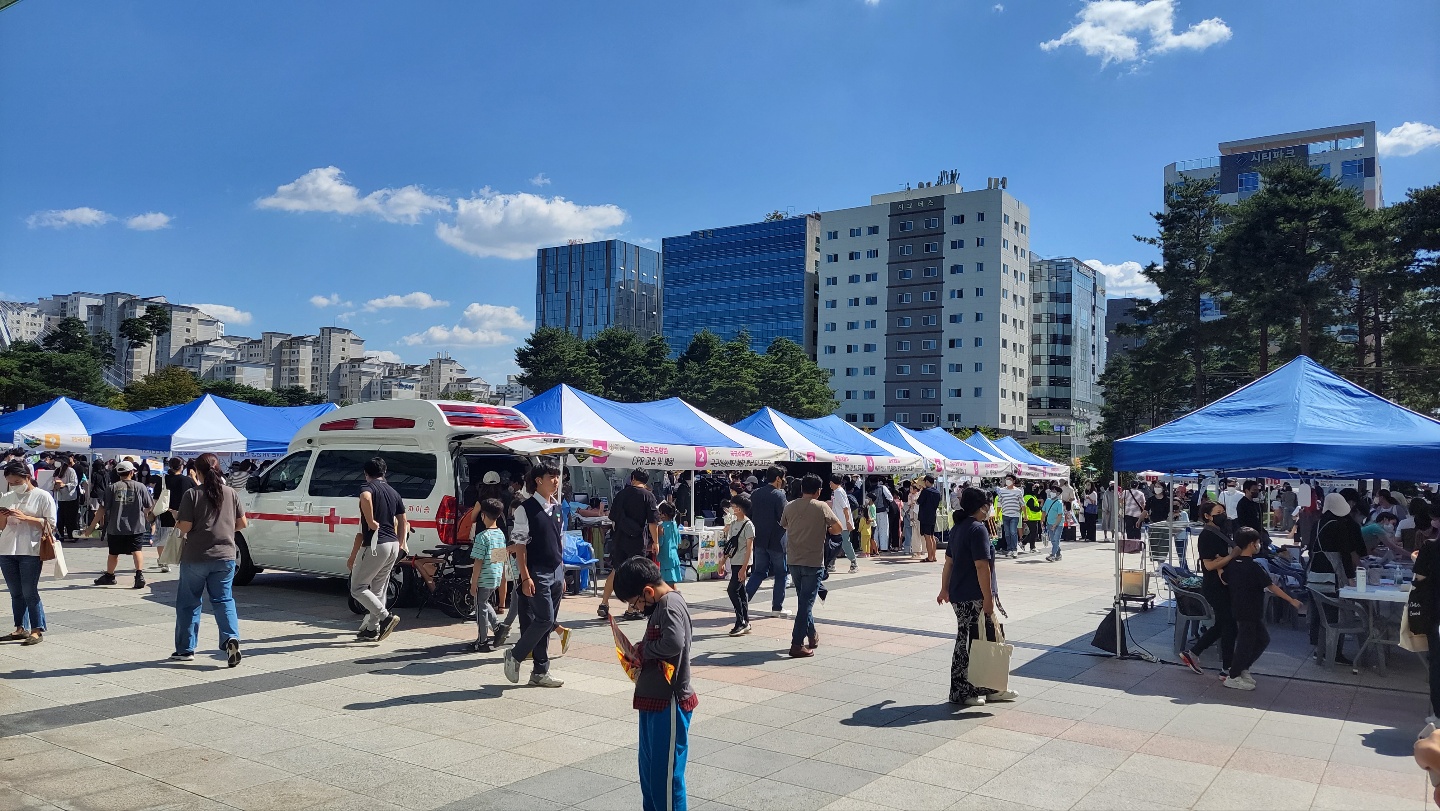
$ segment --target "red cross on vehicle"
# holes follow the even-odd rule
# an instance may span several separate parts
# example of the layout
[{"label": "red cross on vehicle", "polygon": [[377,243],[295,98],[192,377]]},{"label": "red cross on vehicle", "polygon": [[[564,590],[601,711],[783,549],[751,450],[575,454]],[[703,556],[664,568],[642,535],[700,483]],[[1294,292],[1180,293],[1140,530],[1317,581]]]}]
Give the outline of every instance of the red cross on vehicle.
[{"label": "red cross on vehicle", "polygon": [[322,518],[322,522],[327,525],[329,532],[333,534],[337,525],[341,524],[342,520],[337,514],[337,510],[331,507],[328,515]]}]

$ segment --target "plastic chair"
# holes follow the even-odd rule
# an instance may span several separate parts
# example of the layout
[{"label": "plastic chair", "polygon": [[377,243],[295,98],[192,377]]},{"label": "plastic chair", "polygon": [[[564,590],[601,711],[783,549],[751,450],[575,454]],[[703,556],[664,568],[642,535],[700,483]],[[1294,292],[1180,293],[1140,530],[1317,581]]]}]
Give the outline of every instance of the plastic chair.
[{"label": "plastic chair", "polygon": [[[1312,585],[1309,590],[1320,625],[1325,637],[1322,648],[1317,648],[1317,660],[1333,662],[1335,653],[1341,636],[1351,636],[1363,641],[1369,638],[1371,630],[1371,623],[1368,614],[1353,602],[1326,594]],[[1330,612],[1326,609],[1335,609],[1336,619],[1330,620]],[[1356,666],[1358,670],[1359,651],[1356,653]],[[1383,650],[1380,655],[1383,659]]]},{"label": "plastic chair", "polygon": [[1213,624],[1215,620],[1214,610],[1200,591],[1179,585],[1181,580],[1185,575],[1176,567],[1167,564],[1160,567],[1160,573],[1173,595],[1176,615],[1175,620],[1174,651],[1177,654],[1189,648],[1190,638],[1198,635],[1201,624]]},{"label": "plastic chair", "polygon": [[594,597],[598,594],[599,588],[598,565],[600,561],[594,555],[591,545],[577,536],[566,533],[563,538],[562,553],[562,561],[564,572],[577,572],[577,591],[581,591],[588,587]]}]

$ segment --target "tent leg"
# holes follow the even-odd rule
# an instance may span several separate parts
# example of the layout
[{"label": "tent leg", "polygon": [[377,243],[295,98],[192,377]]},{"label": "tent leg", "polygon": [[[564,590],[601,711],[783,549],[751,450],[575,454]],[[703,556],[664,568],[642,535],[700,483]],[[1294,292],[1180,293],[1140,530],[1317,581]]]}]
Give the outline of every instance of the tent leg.
[{"label": "tent leg", "polygon": [[1123,566],[1121,525],[1123,521],[1120,515],[1123,503],[1120,498],[1118,472],[1113,483],[1116,508],[1113,512],[1113,521],[1116,525],[1115,530],[1116,541],[1114,547],[1115,573],[1115,594],[1113,604],[1115,613],[1116,633],[1115,658],[1122,658],[1122,653],[1124,649],[1123,598]]}]

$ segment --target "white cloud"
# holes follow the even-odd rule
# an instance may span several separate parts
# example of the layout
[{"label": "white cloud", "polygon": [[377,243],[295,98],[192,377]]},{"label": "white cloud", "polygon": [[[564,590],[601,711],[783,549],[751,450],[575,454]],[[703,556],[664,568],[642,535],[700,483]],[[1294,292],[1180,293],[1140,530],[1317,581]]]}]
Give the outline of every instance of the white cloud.
[{"label": "white cloud", "polygon": [[1155,299],[1159,297],[1158,288],[1148,279],[1142,275],[1142,265],[1135,261],[1123,261],[1117,264],[1108,264],[1096,259],[1085,260],[1085,264],[1103,273],[1106,280],[1106,294],[1108,298],[1134,297]]},{"label": "white cloud", "polygon": [[1425,149],[1440,146],[1440,128],[1417,122],[1406,122],[1386,132],[1378,132],[1377,137],[1377,145],[1380,155],[1401,157],[1413,155]]},{"label": "white cloud", "polygon": [[1005,9],[1005,5],[997,3],[992,7],[992,11],[996,13],[1002,13]]},{"label": "white cloud", "polygon": [[864,0],[865,4],[873,6],[877,6],[880,4],[880,0]]},{"label": "white cloud", "polygon": [[364,354],[365,357],[370,358],[387,363],[403,363],[402,359],[397,353],[387,350],[367,350]]},{"label": "white cloud", "polygon": [[514,259],[533,258],[538,247],[563,243],[569,239],[596,240],[607,230],[622,224],[627,217],[626,211],[612,204],[579,205],[560,197],[549,198],[528,193],[500,194],[488,189],[483,189],[476,197],[457,200],[454,224],[441,223],[437,225],[437,236],[453,247],[475,256]]},{"label": "white cloud", "polygon": [[397,188],[383,188],[361,196],[359,189],[344,180],[342,171],[334,166],[313,169],[293,182],[279,186],[274,194],[256,201],[256,207],[295,212],[325,212],[349,215],[373,215],[390,222],[413,224],[429,213],[452,210],[446,198],[428,194],[415,184]]},{"label": "white cloud", "polygon": [[208,303],[195,303],[182,305],[195,308],[227,324],[242,325],[250,324],[253,320],[253,314],[228,305]]},{"label": "white cloud", "polygon": [[[1219,18],[1209,18],[1177,33],[1175,29],[1175,0],[1090,0],[1078,15],[1079,21],[1058,38],[1041,43],[1042,50],[1050,51],[1069,44],[1079,45],[1087,55],[1102,57],[1102,66],[1114,62],[1135,61],[1143,57],[1181,49],[1202,50],[1229,40],[1233,31]],[[1148,42],[1142,45],[1142,37]]]},{"label": "white cloud", "polygon": [[168,228],[173,218],[166,214],[158,212],[149,212],[144,214],[130,217],[125,220],[125,226],[131,230],[144,231],[154,231]]},{"label": "white cloud", "polygon": [[372,299],[366,302],[365,309],[372,312],[381,309],[393,308],[414,309],[426,309],[449,306],[449,302],[435,299],[428,293],[417,291],[403,295],[389,295],[384,297]]},{"label": "white cloud", "polygon": [[552,181],[544,172],[540,172],[535,176],[529,179],[530,184],[537,187],[542,187],[551,185]]},{"label": "white cloud", "polygon": [[114,216],[104,211],[88,207],[80,207],[66,210],[48,210],[36,212],[26,218],[26,223],[29,228],[64,228],[74,226],[82,226],[91,227],[103,225],[114,220]]},{"label": "white cloud", "polygon": [[353,302],[342,300],[338,293],[333,293],[327,296],[321,295],[315,295],[309,298],[309,302],[314,306],[319,308],[332,307],[330,306],[345,308],[354,307]]},{"label": "white cloud", "polygon": [[523,316],[516,307],[471,303],[464,310],[460,323],[450,327],[439,325],[430,327],[422,332],[401,337],[401,343],[408,345],[493,346],[518,343],[520,339],[506,332],[512,330],[529,330],[532,322]]}]

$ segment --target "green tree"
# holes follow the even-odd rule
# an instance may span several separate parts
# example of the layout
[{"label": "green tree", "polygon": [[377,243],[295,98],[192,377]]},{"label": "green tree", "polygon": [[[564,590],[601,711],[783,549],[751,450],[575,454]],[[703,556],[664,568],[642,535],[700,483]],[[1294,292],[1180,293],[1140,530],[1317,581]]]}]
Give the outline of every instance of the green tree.
[{"label": "green tree", "polygon": [[453,391],[445,396],[449,399],[464,402],[473,402],[475,399],[474,393],[467,389]]},{"label": "green tree", "polygon": [[764,222],[772,222],[786,219],[788,215],[784,212],[777,209],[772,211],[765,215],[763,219]]},{"label": "green tree", "polygon": [[278,397],[282,406],[297,406],[318,405],[325,401],[323,397],[312,393],[304,387],[296,385],[284,387],[274,390],[274,394]]},{"label": "green tree", "polygon": [[127,385],[124,392],[125,402],[129,409],[136,411],[188,403],[202,395],[201,388],[193,373],[183,367],[168,366],[151,373]]},{"label": "green tree", "polygon": [[587,349],[590,355],[595,358],[601,381],[599,388],[590,393],[620,402],[644,402],[652,399],[653,388],[644,370],[644,345],[635,333],[625,328],[612,326],[602,331],[587,342]]},{"label": "green tree", "polygon": [[677,396],[703,409],[714,396],[715,378],[712,364],[716,362],[724,344],[718,336],[709,330],[702,330],[693,336],[691,341],[679,357],[676,364],[675,392]]},{"label": "green tree", "polygon": [[66,317],[57,322],[41,340],[40,345],[46,351],[70,354],[89,354],[93,352],[95,345],[84,321],[74,317]]},{"label": "green tree", "polygon": [[230,381],[200,381],[200,387],[202,392],[207,394],[256,405],[274,407],[286,405],[286,401],[273,391],[258,388]]},{"label": "green tree", "polygon": [[648,381],[649,399],[654,400],[663,399],[674,396],[677,376],[677,365],[675,359],[671,357],[671,350],[668,342],[661,334],[654,334],[644,343],[641,355],[641,362]]},{"label": "green tree", "polygon": [[37,405],[61,396],[96,404],[106,404],[114,391],[103,383],[100,361],[82,344],[76,352],[46,351],[32,342],[17,341],[0,353],[0,403],[10,410]]},{"label": "green tree", "polygon": [[516,349],[516,362],[521,371],[517,381],[537,394],[564,383],[587,392],[594,392],[601,388],[602,382],[597,360],[590,352],[586,343],[567,331],[556,327],[540,327],[526,339],[525,343]]},{"label": "green tree", "polygon": [[127,340],[132,349],[146,346],[157,337],[168,333],[171,325],[171,317],[169,308],[163,305],[149,305],[140,315],[122,320],[118,329],[119,335]]},{"label": "green tree", "polygon": [[791,416],[801,419],[811,419],[832,415],[839,406],[830,387],[829,373],[808,357],[802,347],[787,338],[780,337],[773,340],[763,356],[758,356],[756,368],[759,406],[768,405]]},{"label": "green tree", "polygon": [[742,330],[730,341],[726,342],[707,364],[707,370],[711,378],[711,399],[707,402],[693,404],[727,424],[736,422],[758,409],[761,404],[760,390],[758,385],[760,358],[751,348],[748,330]]}]

